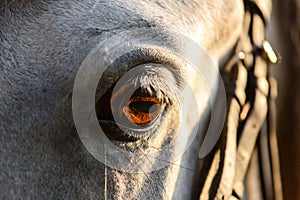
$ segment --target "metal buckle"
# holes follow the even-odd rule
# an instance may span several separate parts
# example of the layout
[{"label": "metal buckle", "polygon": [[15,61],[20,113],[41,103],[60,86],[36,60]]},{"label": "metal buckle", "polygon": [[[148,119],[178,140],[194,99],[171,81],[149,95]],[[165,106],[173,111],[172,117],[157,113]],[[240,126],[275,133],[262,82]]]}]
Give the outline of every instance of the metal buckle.
[{"label": "metal buckle", "polygon": [[264,40],[261,48],[263,51],[263,55],[265,55],[266,59],[270,62],[274,64],[282,62],[281,61],[281,55],[280,57],[279,53],[275,52],[271,45],[268,41]]}]

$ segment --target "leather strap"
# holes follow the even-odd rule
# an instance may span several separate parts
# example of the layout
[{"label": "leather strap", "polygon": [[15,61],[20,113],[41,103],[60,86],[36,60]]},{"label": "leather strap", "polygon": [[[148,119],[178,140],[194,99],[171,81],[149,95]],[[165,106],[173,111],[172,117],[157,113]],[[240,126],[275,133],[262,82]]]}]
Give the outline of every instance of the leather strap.
[{"label": "leather strap", "polygon": [[[200,183],[201,190],[200,199],[242,199],[244,192],[244,180],[253,151],[257,144],[258,137],[264,123],[266,123],[268,128],[268,135],[271,141],[267,148],[272,154],[270,157],[272,169],[272,180],[281,182],[278,157],[278,153],[276,135],[274,124],[274,91],[275,79],[270,76],[269,64],[277,62],[278,58],[269,43],[265,39],[265,26],[270,17],[271,7],[271,0],[245,0],[245,6],[244,29],[237,44],[235,53],[222,70],[222,75],[227,92],[228,105],[229,111],[227,114],[226,123],[215,151],[206,159],[202,174],[206,174],[206,179]],[[274,184],[275,189],[268,190],[275,194],[265,195],[274,197],[279,200],[282,199],[281,184]]]},{"label": "leather strap", "polygon": [[259,9],[258,10],[262,15],[264,21],[266,22],[270,20],[270,17],[272,8],[272,4],[271,0],[246,0],[248,1],[244,4],[247,4],[249,6],[255,6]]}]

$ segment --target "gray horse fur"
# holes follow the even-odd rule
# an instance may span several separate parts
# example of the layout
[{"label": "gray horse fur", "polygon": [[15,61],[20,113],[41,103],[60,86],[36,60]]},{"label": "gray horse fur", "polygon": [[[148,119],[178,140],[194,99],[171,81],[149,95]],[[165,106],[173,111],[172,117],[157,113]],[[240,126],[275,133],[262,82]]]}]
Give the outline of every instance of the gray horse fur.
[{"label": "gray horse fur", "polygon": [[[242,0],[160,0],[129,0],[125,1],[111,0],[62,1],[40,0],[20,0],[8,1],[0,0],[0,184],[0,199],[159,199],[189,199],[193,190],[192,185],[195,172],[173,165],[150,173],[138,174],[131,174],[108,168],[106,176],[107,180],[107,186],[105,190],[105,169],[104,165],[92,157],[82,144],[78,136],[73,122],[71,106],[72,100],[72,89],[77,70],[86,56],[99,42],[103,41],[114,33],[137,27],[155,27],[162,30],[171,29],[187,35],[205,49],[215,62],[219,62],[233,46],[241,30],[243,14],[243,7]],[[190,163],[190,169],[194,169],[198,161],[198,149],[191,147],[182,162]]]}]

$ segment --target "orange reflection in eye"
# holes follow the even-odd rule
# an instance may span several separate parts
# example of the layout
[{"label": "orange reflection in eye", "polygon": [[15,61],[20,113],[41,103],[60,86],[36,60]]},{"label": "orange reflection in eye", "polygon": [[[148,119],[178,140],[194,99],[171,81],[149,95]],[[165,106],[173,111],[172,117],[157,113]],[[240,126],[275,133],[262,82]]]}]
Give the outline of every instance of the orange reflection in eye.
[{"label": "orange reflection in eye", "polygon": [[127,106],[123,106],[123,112],[125,115],[129,120],[137,125],[146,125],[153,121],[159,114],[161,109],[161,103],[159,99],[155,97],[132,97],[129,101]]}]

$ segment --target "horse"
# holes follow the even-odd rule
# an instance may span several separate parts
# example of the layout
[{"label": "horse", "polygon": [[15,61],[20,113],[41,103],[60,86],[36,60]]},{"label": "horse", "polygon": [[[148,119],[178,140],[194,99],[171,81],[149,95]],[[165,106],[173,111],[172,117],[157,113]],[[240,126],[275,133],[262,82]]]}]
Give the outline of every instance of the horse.
[{"label": "horse", "polygon": [[[4,199],[182,199],[199,198],[199,182],[208,177],[200,173],[207,161],[199,158],[200,145],[206,136],[197,133],[207,131],[207,121],[211,113],[211,99],[217,102],[219,70],[211,70],[223,67],[235,51],[238,39],[243,32],[244,18],[244,0],[189,0],[179,1],[157,0],[135,0],[121,1],[115,0],[61,1],[41,0],[13,1],[0,2],[0,62],[1,70],[0,81],[1,147],[0,196]],[[200,71],[194,68],[193,64],[200,65]],[[212,148],[211,145],[203,156],[207,155]],[[98,130],[94,133],[90,126]]]}]

